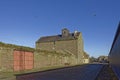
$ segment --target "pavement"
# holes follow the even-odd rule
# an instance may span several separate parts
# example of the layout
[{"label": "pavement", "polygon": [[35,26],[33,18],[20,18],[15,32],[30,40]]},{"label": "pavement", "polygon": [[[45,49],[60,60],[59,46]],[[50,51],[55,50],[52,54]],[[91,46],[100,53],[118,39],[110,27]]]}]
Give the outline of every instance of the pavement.
[{"label": "pavement", "polygon": [[96,80],[119,80],[117,76],[118,75],[115,75],[114,71],[113,71],[111,66],[107,65],[105,65],[100,72],[97,77]]},{"label": "pavement", "polygon": [[111,65],[112,69],[118,78],[120,79],[120,66],[116,66],[112,65],[112,67]]},{"label": "pavement", "polygon": [[85,65],[82,65],[73,67],[60,69],[48,71],[42,72],[33,73],[29,74],[19,75],[16,76],[16,80],[95,80],[97,76],[101,70],[103,68],[104,64],[89,64]]}]

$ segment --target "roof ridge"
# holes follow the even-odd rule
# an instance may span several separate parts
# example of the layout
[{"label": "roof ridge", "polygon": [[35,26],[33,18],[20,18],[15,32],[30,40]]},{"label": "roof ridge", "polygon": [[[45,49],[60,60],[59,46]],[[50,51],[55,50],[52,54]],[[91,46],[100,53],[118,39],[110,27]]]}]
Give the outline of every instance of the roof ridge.
[{"label": "roof ridge", "polygon": [[73,33],[70,33],[70,35],[66,37],[62,37],[62,34],[55,35],[49,36],[44,36],[39,38],[37,42],[48,42],[55,41],[59,41],[62,40],[60,41],[65,40],[72,40],[76,39],[76,36],[80,36],[78,35],[82,32],[77,32],[77,35],[74,35],[74,31]]}]

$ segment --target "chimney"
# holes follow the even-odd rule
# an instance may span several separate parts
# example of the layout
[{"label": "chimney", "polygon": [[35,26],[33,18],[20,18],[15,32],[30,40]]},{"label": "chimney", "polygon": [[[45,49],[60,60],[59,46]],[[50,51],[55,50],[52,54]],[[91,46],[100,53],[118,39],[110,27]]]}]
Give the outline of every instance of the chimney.
[{"label": "chimney", "polygon": [[69,30],[67,28],[63,28],[65,29],[62,29],[62,37],[68,37],[69,35]]},{"label": "chimney", "polygon": [[78,35],[78,31],[74,31],[74,36],[76,39]]}]

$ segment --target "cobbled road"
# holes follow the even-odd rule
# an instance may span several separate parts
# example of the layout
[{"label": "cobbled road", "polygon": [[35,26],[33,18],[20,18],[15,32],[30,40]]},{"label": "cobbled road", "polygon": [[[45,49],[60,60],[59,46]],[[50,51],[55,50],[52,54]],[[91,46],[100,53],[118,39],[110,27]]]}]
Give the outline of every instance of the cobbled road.
[{"label": "cobbled road", "polygon": [[21,75],[16,76],[16,80],[95,80],[100,71],[104,65],[102,64],[88,64],[86,65],[82,65],[73,67],[60,69],[48,71],[42,72],[33,73],[29,74]]}]

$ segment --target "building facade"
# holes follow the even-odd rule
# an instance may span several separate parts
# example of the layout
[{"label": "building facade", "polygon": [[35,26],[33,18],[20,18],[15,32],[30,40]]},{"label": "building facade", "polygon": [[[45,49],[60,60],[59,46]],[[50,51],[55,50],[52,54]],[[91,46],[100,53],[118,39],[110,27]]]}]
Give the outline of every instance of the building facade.
[{"label": "building facade", "polygon": [[117,30],[114,38],[113,41],[110,51],[108,57],[109,62],[112,67],[113,70],[116,74],[119,79],[120,80],[120,22],[119,22]]},{"label": "building facade", "polygon": [[75,31],[74,33],[70,33],[68,29],[64,28],[63,30],[62,28],[62,33],[59,35],[52,36],[48,36],[42,37],[36,41],[36,49],[51,51],[56,51],[60,53],[65,53],[70,54],[76,57],[77,59],[76,63],[84,63],[84,50],[82,34],[83,33]]},{"label": "building facade", "polygon": [[119,63],[120,57],[120,23],[119,21],[118,29],[117,30],[112,44],[109,55],[108,58],[109,56],[109,60],[112,65],[118,65],[119,64],[120,66],[120,61]]}]

